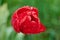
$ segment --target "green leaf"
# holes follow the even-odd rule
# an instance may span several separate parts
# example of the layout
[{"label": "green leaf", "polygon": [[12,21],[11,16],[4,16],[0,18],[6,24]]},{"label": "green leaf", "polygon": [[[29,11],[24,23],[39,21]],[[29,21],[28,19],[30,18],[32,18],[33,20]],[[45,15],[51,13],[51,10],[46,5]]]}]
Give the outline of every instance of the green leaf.
[{"label": "green leaf", "polygon": [[9,14],[9,12],[7,8],[7,3],[6,3],[1,6],[0,7],[0,25],[5,24],[7,22],[7,18]]}]

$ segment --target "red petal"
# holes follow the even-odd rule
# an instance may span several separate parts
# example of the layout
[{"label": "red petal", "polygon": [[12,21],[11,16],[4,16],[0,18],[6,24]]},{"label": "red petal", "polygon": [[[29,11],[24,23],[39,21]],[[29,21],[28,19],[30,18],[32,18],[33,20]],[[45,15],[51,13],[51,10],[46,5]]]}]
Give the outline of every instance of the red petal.
[{"label": "red petal", "polygon": [[12,25],[14,29],[16,32],[20,32],[21,24],[25,21],[26,17],[25,18],[26,14],[22,14],[22,12],[19,16],[19,14],[15,12],[12,16],[11,23],[12,21]]},{"label": "red petal", "polygon": [[[36,34],[36,33],[40,33],[42,29],[45,29],[40,25],[39,19],[37,18],[38,20],[37,21],[31,21],[31,20],[29,20],[28,15],[25,22],[21,25],[23,27],[21,28],[21,32],[25,33],[25,34]],[[38,21],[38,22],[37,22]],[[44,31],[44,30],[43,30]]]},{"label": "red petal", "polygon": [[13,14],[11,22],[12,22],[12,25],[14,29],[16,32],[20,32],[19,23],[19,19],[18,19],[16,14]]},{"label": "red petal", "polygon": [[17,10],[16,10],[18,14],[24,13],[25,11],[26,14],[30,14],[32,11],[32,15],[37,15],[38,17],[38,13],[37,8],[32,7],[28,6],[23,6],[25,7],[20,8]]}]

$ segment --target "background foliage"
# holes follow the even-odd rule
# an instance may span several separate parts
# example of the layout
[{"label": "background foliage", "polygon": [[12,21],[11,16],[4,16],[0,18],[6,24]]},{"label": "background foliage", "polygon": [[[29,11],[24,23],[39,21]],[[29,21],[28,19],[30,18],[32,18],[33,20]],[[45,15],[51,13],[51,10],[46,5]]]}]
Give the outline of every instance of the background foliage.
[{"label": "background foliage", "polygon": [[[0,40],[60,40],[60,0],[0,0]],[[46,27],[47,28],[45,32],[38,34],[25,35],[21,33],[19,33],[17,34],[12,28],[10,20],[11,20],[11,16],[16,9],[22,7],[22,6],[26,6],[26,5],[30,6],[34,6],[34,7],[38,8],[39,12],[39,16],[41,21]]]}]

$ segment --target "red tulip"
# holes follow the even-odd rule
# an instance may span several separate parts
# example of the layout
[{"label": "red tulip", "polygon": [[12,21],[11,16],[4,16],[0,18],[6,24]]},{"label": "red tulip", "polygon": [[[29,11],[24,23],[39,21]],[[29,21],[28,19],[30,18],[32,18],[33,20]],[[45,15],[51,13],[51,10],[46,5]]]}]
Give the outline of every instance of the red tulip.
[{"label": "red tulip", "polygon": [[17,33],[21,32],[25,34],[36,34],[37,33],[44,32],[46,29],[44,26],[40,21],[39,17],[38,16],[38,12],[37,8],[28,6],[24,6],[24,7],[17,9],[12,16],[11,22],[14,29]]}]

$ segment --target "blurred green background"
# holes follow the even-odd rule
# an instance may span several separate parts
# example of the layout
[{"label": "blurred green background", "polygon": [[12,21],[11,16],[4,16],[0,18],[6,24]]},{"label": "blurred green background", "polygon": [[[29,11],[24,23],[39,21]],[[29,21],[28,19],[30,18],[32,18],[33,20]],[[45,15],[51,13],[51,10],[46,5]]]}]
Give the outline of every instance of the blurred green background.
[{"label": "blurred green background", "polygon": [[[0,0],[0,40],[60,40],[60,0]],[[9,20],[11,20],[11,16],[16,9],[22,7],[23,6],[27,6],[25,5],[32,6],[38,8],[39,12],[39,16],[41,21],[46,27],[46,31],[42,33],[38,34],[35,34],[25,35],[21,33],[16,33],[13,29],[11,25],[11,21]]]}]

